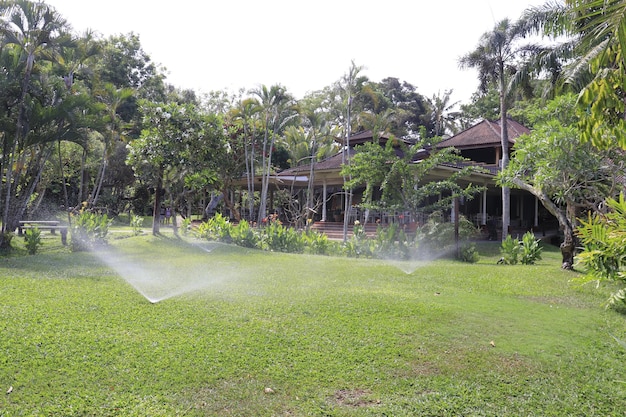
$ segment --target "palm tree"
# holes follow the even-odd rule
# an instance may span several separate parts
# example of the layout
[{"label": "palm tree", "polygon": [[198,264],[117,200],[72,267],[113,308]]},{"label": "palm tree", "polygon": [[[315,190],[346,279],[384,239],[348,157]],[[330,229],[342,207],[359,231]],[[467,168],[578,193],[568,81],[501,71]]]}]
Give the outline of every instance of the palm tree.
[{"label": "palm tree", "polygon": [[454,112],[453,109],[459,102],[450,103],[453,90],[445,90],[442,96],[440,92],[427,100],[429,108],[427,115],[430,119],[431,123],[434,127],[433,135],[437,137],[442,136],[447,133],[452,134],[456,134],[458,131],[458,126],[456,122],[459,116],[459,112]]},{"label": "palm tree", "polygon": [[110,156],[118,143],[124,136],[125,124],[118,115],[118,109],[129,99],[134,95],[134,90],[129,88],[122,88],[118,89],[112,84],[106,83],[102,91],[98,93],[99,99],[105,106],[105,117],[104,115],[105,126],[103,134],[103,142],[104,146],[100,168],[91,194],[88,201],[90,206],[96,205],[98,199],[101,191],[109,156]]},{"label": "palm tree", "polygon": [[[495,84],[499,90],[500,110],[501,144],[502,150],[501,169],[505,169],[509,162],[509,144],[507,120],[508,106],[507,100],[510,90],[507,75],[515,72],[519,49],[516,48],[516,41],[520,39],[523,33],[520,26],[512,23],[507,18],[496,24],[493,31],[483,34],[476,49],[460,58],[459,63],[462,68],[474,68],[478,69],[479,87],[482,91],[487,91],[489,86]],[[502,186],[502,239],[504,240],[507,235],[510,219],[510,190],[509,186]]]},{"label": "palm tree", "polygon": [[254,188],[255,162],[256,154],[255,154],[258,116],[262,109],[258,101],[254,98],[248,98],[241,101],[238,106],[232,110],[232,115],[235,123],[240,126],[243,130],[244,152],[245,156],[246,174],[248,194],[248,205],[249,219],[252,219],[254,208]]},{"label": "palm tree", "polygon": [[263,85],[258,88],[250,91],[258,97],[262,109],[263,117],[263,127],[264,131],[262,151],[262,186],[259,211],[258,216],[258,222],[260,225],[266,216],[267,206],[267,196],[269,188],[269,180],[272,172],[271,161],[275,141],[281,130],[296,116],[294,99],[282,85],[274,85],[269,88]]},{"label": "palm tree", "polygon": [[21,86],[19,96],[17,100],[17,112],[13,142],[10,146],[12,150],[8,163],[4,167],[5,171],[4,175],[5,197],[0,236],[0,246],[5,246],[7,233],[15,228],[19,219],[11,215],[11,197],[14,190],[15,181],[12,168],[26,136],[28,112],[27,100],[31,89],[31,79],[36,62],[41,58],[46,59],[54,57],[55,47],[60,44],[70,39],[63,34],[67,24],[54,9],[42,2],[34,2],[26,0],[0,1],[0,13],[3,17],[0,21],[0,34],[2,42],[18,60],[18,64],[21,72]]},{"label": "palm tree", "polygon": [[592,79],[581,91],[579,102],[587,111],[581,119],[583,137],[598,146],[606,148],[616,146],[626,149],[626,68],[626,0],[567,0],[566,2],[575,17],[575,27],[580,36],[580,45],[587,53],[578,61],[591,71]]}]

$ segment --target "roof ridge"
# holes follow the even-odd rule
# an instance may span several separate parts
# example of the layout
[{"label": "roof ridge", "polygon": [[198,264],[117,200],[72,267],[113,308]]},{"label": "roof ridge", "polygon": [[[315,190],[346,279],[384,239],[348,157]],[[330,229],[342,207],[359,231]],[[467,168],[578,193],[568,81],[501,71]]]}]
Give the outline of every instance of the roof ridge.
[{"label": "roof ridge", "polygon": [[[485,119],[485,123],[486,121],[488,126],[502,141],[501,132],[497,131],[501,129],[496,130],[492,125],[493,124],[497,124],[497,122],[495,122]],[[501,126],[499,125],[498,125],[499,127]]]}]

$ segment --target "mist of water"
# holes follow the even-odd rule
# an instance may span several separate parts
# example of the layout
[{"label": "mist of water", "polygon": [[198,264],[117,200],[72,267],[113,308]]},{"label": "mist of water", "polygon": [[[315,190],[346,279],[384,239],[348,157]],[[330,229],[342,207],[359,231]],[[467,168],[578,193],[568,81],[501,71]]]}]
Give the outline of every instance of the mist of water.
[{"label": "mist of water", "polygon": [[[192,292],[213,289],[242,275],[244,272],[236,268],[236,265],[212,265],[208,263],[182,265],[178,262],[173,262],[168,259],[137,259],[114,250],[95,252],[95,254],[100,260],[113,270],[151,303],[156,303],[160,301]],[[193,245],[209,254],[220,244],[203,243]]]},{"label": "mist of water", "polygon": [[412,274],[417,270],[430,264],[436,260],[450,255],[455,250],[452,248],[442,248],[438,250],[431,248],[420,247],[420,250],[412,252],[406,257],[401,257],[387,256],[382,258],[386,263],[395,267],[406,273],[408,275]]}]

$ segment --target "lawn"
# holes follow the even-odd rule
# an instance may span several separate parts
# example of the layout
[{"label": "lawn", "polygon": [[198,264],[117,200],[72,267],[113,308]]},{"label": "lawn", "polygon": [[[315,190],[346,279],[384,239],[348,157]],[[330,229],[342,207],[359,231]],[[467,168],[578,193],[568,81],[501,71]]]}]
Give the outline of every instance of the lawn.
[{"label": "lawn", "polygon": [[238,247],[147,236],[133,237],[116,229],[107,251],[99,254],[69,252],[60,248],[59,237],[46,236],[40,254],[0,257],[0,416],[541,416],[623,416],[626,411],[626,352],[612,337],[626,339],[625,314],[603,307],[609,290],[570,282],[577,274],[561,270],[558,250],[547,246],[542,260],[535,266],[497,266],[497,245],[481,245],[482,260],[474,265],[442,259],[427,263],[410,263],[261,252]]}]

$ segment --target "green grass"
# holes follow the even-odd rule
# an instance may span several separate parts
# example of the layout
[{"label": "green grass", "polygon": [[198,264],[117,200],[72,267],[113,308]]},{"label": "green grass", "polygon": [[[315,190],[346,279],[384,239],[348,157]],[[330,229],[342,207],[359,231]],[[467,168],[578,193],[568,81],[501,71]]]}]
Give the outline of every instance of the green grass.
[{"label": "green grass", "polygon": [[129,261],[151,271],[152,276],[189,284],[197,279],[204,282],[199,289],[152,304],[94,254],[68,252],[59,247],[60,238],[46,235],[40,255],[0,258],[0,391],[0,410],[0,416],[84,416],[279,416],[623,416],[626,408],[625,350],[611,336],[626,340],[626,323],[621,312],[603,309],[607,290],[571,284],[574,273],[559,270],[560,255],[548,246],[537,266],[497,266],[497,245],[478,246],[484,257],[475,265],[446,260],[411,266],[417,269],[407,274],[392,264],[381,261],[269,253],[222,245],[215,246],[210,253],[170,237],[130,237],[130,230],[112,233],[113,262]]}]

